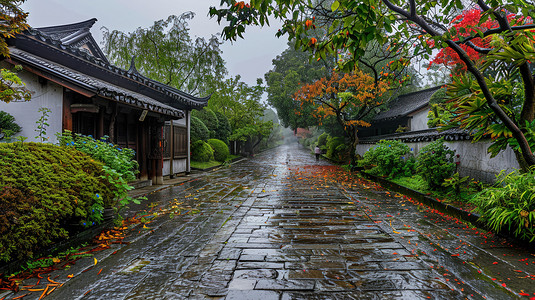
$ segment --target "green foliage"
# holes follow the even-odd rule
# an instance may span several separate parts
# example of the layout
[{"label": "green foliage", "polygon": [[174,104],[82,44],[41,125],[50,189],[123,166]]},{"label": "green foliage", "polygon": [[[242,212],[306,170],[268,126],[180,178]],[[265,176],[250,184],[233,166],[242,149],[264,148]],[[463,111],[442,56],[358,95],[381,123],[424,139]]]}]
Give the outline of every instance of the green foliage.
[{"label": "green foliage", "polygon": [[348,151],[350,147],[344,143],[345,144],[341,144],[336,147],[334,152],[333,154],[334,158],[338,161],[346,161],[348,157]]},{"label": "green foliage", "polygon": [[446,89],[444,88],[439,88],[435,93],[434,92],[430,98],[429,103],[432,104],[440,104],[445,102],[446,98]]},{"label": "green foliage", "polygon": [[15,124],[15,119],[13,116],[6,112],[2,111],[0,111],[0,132],[5,134],[8,137],[12,136],[17,133],[21,131],[21,127],[16,123]]},{"label": "green foliage", "polygon": [[164,20],[155,21],[151,27],[145,28],[138,27],[135,31],[128,33],[115,30],[111,31],[104,27],[103,34],[104,45],[103,51],[110,60],[120,67],[128,69],[131,63],[132,58],[135,57],[136,65],[140,73],[152,79],[186,92],[193,95],[205,95],[216,90],[219,84],[227,73],[224,61],[221,55],[220,42],[215,34],[208,39],[200,37],[192,39],[190,35],[188,22],[194,17],[194,12],[186,12],[179,16],[173,15]]},{"label": "green foliage", "polygon": [[219,125],[215,130],[215,137],[216,137],[221,140],[227,144],[228,144],[230,135],[231,135],[232,131],[232,129],[230,123],[228,119],[224,114],[219,111],[215,111],[216,116],[218,120]]},{"label": "green foliage", "polygon": [[[219,7],[210,7],[210,15],[220,23],[224,23],[223,38],[233,41],[242,36],[247,27],[268,25],[270,18],[276,18],[282,25],[276,36],[287,35],[289,40],[295,43],[295,47],[309,52],[311,59],[326,60],[329,55],[334,53],[340,56],[337,69],[344,72],[352,71],[362,66],[369,44],[387,45],[393,51],[404,57],[421,57],[428,60],[438,48],[449,50],[448,56],[463,57],[462,61],[454,59],[471,74],[453,77],[454,84],[448,87],[448,94],[455,85],[473,85],[467,97],[455,99],[457,111],[453,113],[462,127],[473,133],[476,140],[483,136],[491,135],[498,140],[489,151],[494,155],[510,146],[523,157],[518,161],[522,167],[535,164],[535,157],[525,134],[526,128],[525,123],[534,121],[535,101],[535,84],[533,80],[534,44],[535,32],[531,23],[535,18],[535,2],[519,0],[481,0],[473,3],[469,2],[444,0],[421,2],[413,1],[404,4],[399,1],[369,1],[337,0],[333,1],[275,0],[251,1],[250,6],[236,5],[236,0],[222,0]],[[480,10],[482,17],[472,25],[456,28],[463,20],[456,19],[461,11]],[[391,67],[398,70],[404,68],[404,63],[393,60]],[[484,44],[484,53],[475,47],[478,42]],[[317,36],[316,27],[322,27],[323,35]],[[488,21],[491,25],[483,25]]]},{"label": "green foliage", "polygon": [[441,184],[443,187],[450,188],[454,191],[456,195],[460,194],[460,190],[461,186],[465,184],[469,179],[469,176],[464,177],[460,177],[459,173],[457,171],[456,173],[452,175],[452,177],[445,179],[443,183]]},{"label": "green foliage", "polygon": [[16,33],[20,33],[28,27],[26,23],[26,19],[29,14],[22,10],[20,6],[25,0],[2,0],[2,9],[0,10],[0,14],[3,26],[0,26],[0,55],[4,57],[9,57],[9,49],[6,40],[15,36]]},{"label": "green foliage", "polygon": [[199,118],[204,124],[207,128],[210,134],[210,138],[215,138],[216,136],[216,131],[219,126],[219,123],[218,118],[214,112],[209,108],[206,107],[201,110],[193,110],[192,112],[192,116]]},{"label": "green foliage", "polygon": [[264,89],[262,86],[262,80],[258,79],[256,86],[250,86],[240,80],[240,76],[228,79],[221,83],[221,87],[213,94],[207,106],[215,112],[219,112],[227,117],[233,132],[228,139],[232,141],[248,141],[257,146],[263,139],[271,134],[273,127],[273,122],[264,120],[265,106],[261,103],[261,99]]},{"label": "green foliage", "polygon": [[192,116],[190,126],[191,124],[190,133],[191,142],[202,141],[209,139],[210,135],[210,132],[204,123],[198,118],[194,116]]},{"label": "green foliage", "polygon": [[327,139],[326,146],[327,149],[326,156],[332,159],[337,159],[337,154],[338,154],[337,150],[336,150],[338,146],[346,144],[345,143],[345,139],[341,137],[333,137],[329,139]]},{"label": "green foliage", "polygon": [[394,178],[400,176],[410,176],[414,168],[414,158],[408,145],[396,140],[381,140],[374,147],[370,149],[363,155],[363,159],[359,163],[360,165],[367,166],[372,166],[370,173],[382,176],[386,176],[390,178]]},{"label": "green foliage", "polygon": [[93,222],[98,223],[99,219],[93,209],[113,203],[115,188],[108,185],[103,178],[103,164],[95,160],[72,147],[59,147],[51,144],[31,143],[11,143],[0,145],[0,212],[0,261],[6,261],[31,257],[35,251],[67,238],[69,234],[78,229],[78,225],[89,225]]},{"label": "green foliage", "polygon": [[324,149],[321,147],[325,147],[327,143],[328,139],[330,139],[330,136],[325,132],[319,136],[317,140],[317,145],[321,148],[319,149]]},{"label": "green foliage", "polygon": [[214,159],[214,151],[212,147],[207,143],[201,140],[192,143],[191,148],[192,155],[191,159],[196,161],[203,162],[207,162]]},{"label": "green foliage", "polygon": [[480,193],[471,202],[477,206],[477,211],[481,216],[481,220],[485,222],[493,231],[498,232],[505,230],[512,231],[516,236],[529,241],[535,240],[535,170],[531,169],[529,172],[522,174],[515,172],[505,175],[503,171],[499,174],[499,179],[495,187],[489,188]]},{"label": "green foliage", "polygon": [[218,139],[210,139],[206,142],[213,148],[214,152],[214,158],[216,161],[223,162],[229,157],[230,153],[228,146],[222,141]]},{"label": "green foliage", "polygon": [[[300,128],[304,128],[317,123],[313,118],[311,113],[314,108],[310,105],[300,105],[294,100],[293,96],[298,89],[300,83],[310,83],[323,77],[334,67],[334,59],[323,61],[309,61],[308,54],[295,48],[294,43],[289,43],[288,48],[280,55],[273,60],[273,69],[264,75],[267,85],[267,102],[275,108],[283,126],[293,129]],[[302,114],[297,114],[298,110]]]},{"label": "green foliage", "polygon": [[138,172],[139,165],[135,159],[135,151],[128,148],[121,148],[114,144],[106,142],[108,138],[107,136],[101,137],[99,141],[90,136],[85,136],[77,133],[73,135],[71,132],[66,130],[65,132],[58,136],[59,145],[62,146],[73,147],[80,151],[89,155],[95,159],[100,161],[117,172],[126,181],[132,181],[136,179],[136,175]]},{"label": "green foliage", "polygon": [[[16,74],[16,72],[22,70],[22,66],[16,66],[13,70],[3,69],[5,68],[0,69],[0,101],[4,102],[9,103],[13,101],[29,101],[31,98],[31,93],[26,89],[24,84],[20,78]],[[0,52],[2,49],[2,44],[5,43],[4,39],[0,38]]]},{"label": "green foliage", "polygon": [[35,138],[43,142],[48,139],[46,136],[46,130],[49,125],[48,121],[49,115],[50,117],[51,110],[45,107],[40,107],[42,108],[39,108],[38,112],[42,113],[41,114],[40,118],[36,121],[37,127],[35,131],[36,131],[38,135]]},{"label": "green foliage", "polygon": [[[113,195],[113,201],[111,205],[114,209],[118,212],[132,202],[136,204],[140,204],[140,200],[146,200],[146,197],[141,197],[136,199],[129,196],[127,192],[135,188],[129,186],[127,182],[120,172],[116,170],[105,165],[103,168],[105,175],[102,175],[100,178],[104,179],[108,182],[110,186],[115,187],[112,189]],[[101,206],[100,201],[98,201],[92,208]],[[121,217],[119,214],[119,218],[116,223],[119,223]],[[99,216],[91,216],[97,218]],[[102,203],[105,205],[107,203]]]},{"label": "green foliage", "polygon": [[454,161],[454,157],[455,153],[446,146],[443,139],[439,139],[427,145],[421,149],[417,158],[416,167],[417,171],[425,178],[430,188],[436,189],[441,187],[445,179],[451,177],[456,168]]},{"label": "green foliage", "polygon": [[450,123],[453,117],[453,113],[452,115],[451,110],[452,109],[451,104],[432,104],[431,109],[428,114],[428,120],[427,124],[429,128],[435,128]]}]

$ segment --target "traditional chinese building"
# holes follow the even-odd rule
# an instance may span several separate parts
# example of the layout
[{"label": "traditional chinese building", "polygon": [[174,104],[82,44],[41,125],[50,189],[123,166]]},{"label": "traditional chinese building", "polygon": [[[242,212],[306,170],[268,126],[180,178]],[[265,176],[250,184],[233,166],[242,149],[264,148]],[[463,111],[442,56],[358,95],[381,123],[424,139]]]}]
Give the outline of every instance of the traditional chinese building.
[{"label": "traditional chinese building", "polygon": [[410,147],[413,154],[417,155],[422,148],[435,140],[443,138],[447,146],[458,154],[457,161],[458,165],[457,169],[461,176],[466,176],[488,182],[494,182],[501,169],[510,172],[520,167],[511,148],[501,152],[493,159],[487,150],[491,142],[488,138],[474,143],[468,131],[457,128],[441,130],[427,126],[428,114],[431,108],[430,101],[431,97],[440,87],[436,87],[402,95],[401,95],[389,103],[389,108],[374,117],[371,127],[359,130],[359,143],[355,149],[357,154],[362,155],[381,140],[398,140],[405,143]]},{"label": "traditional chinese building", "polygon": [[41,28],[32,28],[8,41],[10,46],[10,57],[1,61],[2,67],[10,68],[14,65],[22,65],[24,70],[18,74],[32,93],[32,100],[28,102],[8,103],[0,103],[0,109],[9,112],[23,128],[21,135],[31,138],[35,136],[36,121],[42,116],[38,109],[45,107],[51,111],[48,121],[47,135],[51,142],[55,142],[55,133],[67,130],[96,137],[109,136],[110,141],[120,146],[134,149],[140,166],[140,180],[152,180],[152,184],[162,184],[164,176],[169,176],[190,171],[189,139],[190,129],[190,112],[194,109],[200,109],[206,105],[209,97],[198,98],[166,85],[148,78],[138,73],[133,62],[129,70],[122,69],[111,64],[107,59],[90,33],[90,29],[97,20],[93,19],[74,24]]}]

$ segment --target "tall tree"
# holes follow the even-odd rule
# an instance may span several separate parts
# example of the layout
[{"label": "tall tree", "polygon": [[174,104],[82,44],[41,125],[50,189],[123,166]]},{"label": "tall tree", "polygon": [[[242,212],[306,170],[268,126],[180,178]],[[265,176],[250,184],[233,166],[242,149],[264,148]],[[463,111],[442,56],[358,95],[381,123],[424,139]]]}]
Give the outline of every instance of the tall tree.
[{"label": "tall tree", "polygon": [[136,66],[140,73],[150,78],[184,91],[193,95],[205,95],[214,91],[227,73],[224,60],[222,60],[220,47],[221,43],[216,36],[212,35],[209,39],[198,37],[194,40],[190,37],[188,23],[195,15],[191,11],[178,16],[173,15],[164,20],[156,21],[150,28],[139,28],[129,34],[116,30],[110,31],[105,27],[103,31],[104,37],[104,51],[111,61],[124,68],[129,68],[133,57],[135,57]]},{"label": "tall tree", "polygon": [[[304,103],[308,103],[314,106],[313,116],[321,123],[328,118],[333,117],[339,125],[343,127],[346,134],[350,141],[351,149],[354,149],[358,143],[358,128],[371,126],[364,118],[374,112],[374,109],[384,104],[381,97],[389,88],[386,80],[375,81],[373,77],[358,70],[356,72],[342,76],[337,73],[333,73],[329,79],[323,78],[311,84],[305,85],[296,93],[295,98]],[[350,150],[351,163],[355,163],[355,159],[354,150]]]},{"label": "tall tree", "polygon": [[257,85],[250,86],[240,80],[241,78],[239,75],[222,82],[219,89],[214,93],[208,103],[208,107],[216,113],[221,113],[227,117],[232,129],[232,133],[229,138],[230,141],[239,141],[245,143],[246,151],[252,154],[262,139],[270,134],[274,123],[263,119],[265,107],[261,102],[261,98],[264,91],[261,78],[257,80]]},{"label": "tall tree", "polygon": [[[535,2],[520,0],[478,0],[473,3],[445,0],[422,2],[411,0],[404,3],[398,0],[350,0],[320,1],[320,5],[316,5],[307,0],[253,0],[249,6],[244,6],[234,0],[222,0],[227,7],[219,9],[211,7],[210,14],[217,17],[219,22],[224,19],[230,23],[223,30],[224,38],[235,39],[242,35],[248,25],[267,25],[270,14],[284,22],[278,36],[288,34],[289,38],[313,53],[316,58],[341,49],[352,54],[352,59],[339,66],[342,69],[354,69],[358,64],[358,59],[364,55],[366,46],[370,41],[375,40],[382,44],[390,43],[398,50],[411,48],[416,54],[421,53],[426,59],[433,53],[428,41],[433,40],[432,46],[440,48],[450,47],[465,65],[474,84],[470,94],[483,96],[471,98],[469,102],[484,101],[479,107],[486,108],[505,129],[510,142],[514,142],[520,158],[519,162],[529,166],[535,165],[535,158],[528,140],[532,131],[525,124],[531,124],[535,117],[535,77],[530,66],[535,60],[533,46],[535,25],[520,22],[528,17],[535,18]],[[500,86],[489,84],[496,82],[495,78],[485,75],[463,47],[466,46],[486,56],[486,60],[494,64],[503,63],[511,64],[522,79],[523,91],[520,116],[516,118],[499,104]],[[475,5],[481,11],[485,21],[490,18],[498,25],[487,30],[469,30],[469,36],[456,40],[457,30],[447,30],[453,15],[458,15],[460,11],[470,8]],[[308,20],[293,11],[308,11],[332,20],[332,24],[324,38],[319,40],[307,34],[309,26],[313,20]],[[480,48],[471,41],[478,37],[492,37],[491,48]],[[515,16],[512,20],[507,15],[512,12]],[[331,2],[330,8],[325,7],[327,2]],[[408,43],[399,43],[408,40],[412,41]]]},{"label": "tall tree", "polygon": [[[269,104],[276,108],[279,117],[284,127],[289,127],[294,131],[300,127],[304,128],[315,125],[316,122],[309,116],[313,108],[308,105],[300,106],[293,96],[298,89],[300,84],[307,84],[329,75],[334,65],[334,60],[310,61],[308,55],[302,51],[295,49],[294,43],[289,43],[287,48],[282,54],[277,56],[273,61],[274,68],[264,75],[267,86],[267,99]],[[301,114],[297,114],[298,111],[305,112]]]}]

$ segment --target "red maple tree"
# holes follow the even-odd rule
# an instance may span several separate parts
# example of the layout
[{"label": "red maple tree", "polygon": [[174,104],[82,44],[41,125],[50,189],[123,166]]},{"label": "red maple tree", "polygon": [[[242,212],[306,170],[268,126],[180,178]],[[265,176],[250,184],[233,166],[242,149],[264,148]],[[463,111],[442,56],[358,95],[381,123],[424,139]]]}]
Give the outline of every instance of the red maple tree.
[{"label": "red maple tree", "polygon": [[[454,41],[459,41],[463,38],[477,35],[479,31],[483,33],[489,30],[499,28],[498,22],[488,17],[483,17],[487,19],[482,22],[482,11],[478,9],[473,9],[464,11],[450,22],[450,32],[454,27],[456,32],[453,38]],[[429,68],[433,65],[444,65],[452,68],[454,73],[465,72],[467,68],[465,63],[461,60],[458,54],[452,48],[449,47],[440,49],[439,53],[430,61]],[[465,43],[460,44],[460,47],[463,48],[472,60],[478,63],[483,63],[485,59],[485,55],[476,50],[475,46],[482,49],[491,49],[490,41],[493,37],[489,36],[482,38],[478,36],[470,40],[471,44]],[[507,18],[512,25],[533,24],[533,19],[524,17],[513,14],[508,14]],[[427,42],[430,47],[435,47],[435,42],[431,40]]]}]

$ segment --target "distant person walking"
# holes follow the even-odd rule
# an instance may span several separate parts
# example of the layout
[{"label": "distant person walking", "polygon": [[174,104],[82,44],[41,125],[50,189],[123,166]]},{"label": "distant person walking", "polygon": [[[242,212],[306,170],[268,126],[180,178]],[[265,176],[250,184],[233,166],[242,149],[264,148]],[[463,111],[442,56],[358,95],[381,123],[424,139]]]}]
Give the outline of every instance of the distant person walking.
[{"label": "distant person walking", "polygon": [[319,161],[319,159],[321,152],[321,150],[318,145],[317,147],[316,145],[315,150],[316,161]]}]

